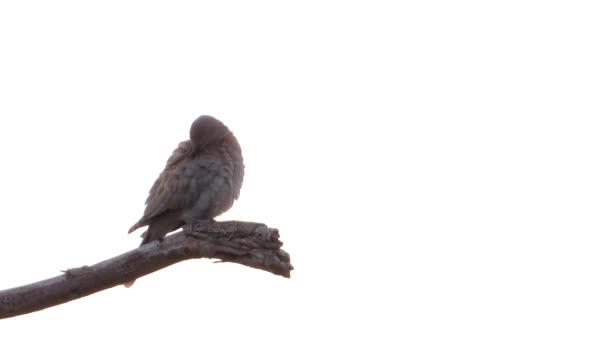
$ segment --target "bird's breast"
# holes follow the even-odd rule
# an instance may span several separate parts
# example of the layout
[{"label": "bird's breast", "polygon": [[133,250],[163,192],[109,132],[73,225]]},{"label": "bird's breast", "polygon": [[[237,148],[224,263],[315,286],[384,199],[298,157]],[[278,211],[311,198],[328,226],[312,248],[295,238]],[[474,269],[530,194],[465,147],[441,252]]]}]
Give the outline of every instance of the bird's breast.
[{"label": "bird's breast", "polygon": [[189,210],[184,211],[184,220],[188,222],[193,219],[208,219],[216,217],[229,209],[238,195],[240,188],[236,189],[234,180],[235,168],[236,166],[232,160],[222,149],[220,149],[197,156],[195,162],[198,166],[198,170],[199,174],[195,176],[198,180],[198,184],[202,186],[197,200]]}]

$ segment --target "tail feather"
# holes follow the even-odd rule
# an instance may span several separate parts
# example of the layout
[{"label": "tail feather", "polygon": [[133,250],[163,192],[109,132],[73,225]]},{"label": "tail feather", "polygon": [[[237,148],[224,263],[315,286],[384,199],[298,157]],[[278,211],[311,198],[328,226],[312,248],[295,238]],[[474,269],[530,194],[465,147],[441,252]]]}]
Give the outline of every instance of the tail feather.
[{"label": "tail feather", "polygon": [[149,242],[150,240],[150,228],[149,226],[148,230],[144,231],[141,235],[142,240],[140,244],[140,246],[141,246]]},{"label": "tail feather", "polygon": [[137,229],[142,227],[148,225],[148,221],[147,220],[143,220],[143,218],[142,218],[131,227],[130,228],[128,231],[128,235]]},{"label": "tail feather", "polygon": [[155,221],[150,223],[147,230],[143,233],[143,237],[141,245],[154,241],[162,239],[165,235],[181,227],[184,223],[179,217],[179,213],[168,213],[158,218]]}]

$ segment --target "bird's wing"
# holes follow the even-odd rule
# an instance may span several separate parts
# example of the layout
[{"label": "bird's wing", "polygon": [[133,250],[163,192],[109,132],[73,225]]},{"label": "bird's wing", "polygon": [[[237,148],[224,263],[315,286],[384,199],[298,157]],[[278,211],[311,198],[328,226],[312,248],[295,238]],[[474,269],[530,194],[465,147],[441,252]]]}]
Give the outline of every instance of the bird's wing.
[{"label": "bird's wing", "polygon": [[151,188],[146,203],[146,207],[143,217],[128,231],[131,232],[140,227],[146,226],[157,217],[169,210],[190,208],[195,205],[201,194],[209,185],[220,171],[221,167],[221,161],[212,155],[198,156],[193,155],[193,146],[191,141],[186,141],[181,143],[168,160],[165,168]]}]

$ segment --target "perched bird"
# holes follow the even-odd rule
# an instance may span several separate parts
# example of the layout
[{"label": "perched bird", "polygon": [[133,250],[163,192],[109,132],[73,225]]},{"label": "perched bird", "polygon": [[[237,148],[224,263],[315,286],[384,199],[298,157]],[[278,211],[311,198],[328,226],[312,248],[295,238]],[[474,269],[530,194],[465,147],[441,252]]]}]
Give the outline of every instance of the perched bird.
[{"label": "perched bird", "polygon": [[244,165],[240,145],[231,131],[220,121],[210,116],[202,115],[191,124],[190,139],[180,143],[168,160],[164,169],[150,190],[143,216],[129,230],[129,234],[140,227],[149,226],[143,234],[142,245],[153,241],[160,240],[167,234],[194,220],[212,219],[231,208],[234,201],[238,198],[244,175]]}]

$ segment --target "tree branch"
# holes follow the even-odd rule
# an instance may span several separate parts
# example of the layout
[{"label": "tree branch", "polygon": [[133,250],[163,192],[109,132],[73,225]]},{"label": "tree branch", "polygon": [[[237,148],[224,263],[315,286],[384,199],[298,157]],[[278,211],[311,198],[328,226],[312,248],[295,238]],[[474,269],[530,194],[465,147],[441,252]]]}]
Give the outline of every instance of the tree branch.
[{"label": "tree branch", "polygon": [[19,287],[0,291],[0,319],[29,313],[71,301],[130,281],[182,261],[197,258],[217,258],[225,262],[232,262],[259,269],[289,278],[292,267],[289,254],[279,248],[282,246],[277,229],[269,228],[263,224],[237,221],[217,222],[207,222],[203,221],[184,227],[182,232],[167,236],[160,242],[149,243],[131,251],[93,265],[70,269],[62,275]]}]

